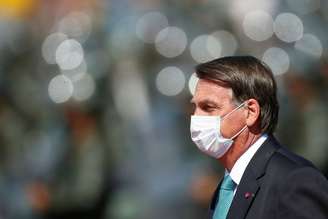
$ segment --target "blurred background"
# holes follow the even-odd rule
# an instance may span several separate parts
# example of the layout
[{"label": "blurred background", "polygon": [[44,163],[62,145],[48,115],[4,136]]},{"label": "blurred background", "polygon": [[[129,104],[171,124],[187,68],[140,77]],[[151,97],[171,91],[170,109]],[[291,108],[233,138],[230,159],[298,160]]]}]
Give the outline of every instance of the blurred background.
[{"label": "blurred background", "polygon": [[0,219],[25,219],[90,218],[94,219],[205,218],[212,193],[224,171],[216,161],[199,152],[190,140],[189,127],[191,108],[189,103],[198,79],[193,75],[195,65],[219,57],[231,55],[252,55],[266,62],[273,70],[279,87],[280,119],[276,137],[294,151],[310,159],[327,175],[328,171],[328,115],[327,111],[328,55],[328,2],[321,0],[179,0],[0,0]]}]

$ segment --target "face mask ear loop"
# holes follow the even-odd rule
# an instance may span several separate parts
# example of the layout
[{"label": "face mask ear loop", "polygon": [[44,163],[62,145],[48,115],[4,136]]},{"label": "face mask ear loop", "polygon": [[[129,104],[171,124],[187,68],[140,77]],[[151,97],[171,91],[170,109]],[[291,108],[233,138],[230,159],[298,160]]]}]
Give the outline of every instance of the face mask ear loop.
[{"label": "face mask ear loop", "polygon": [[239,109],[243,106],[244,106],[246,102],[244,102],[230,112],[220,118],[223,120],[225,119],[225,117],[229,116],[229,115]]},{"label": "face mask ear loop", "polygon": [[231,139],[232,140],[238,136],[240,134],[247,128],[247,125],[245,125],[239,132],[229,139]]}]

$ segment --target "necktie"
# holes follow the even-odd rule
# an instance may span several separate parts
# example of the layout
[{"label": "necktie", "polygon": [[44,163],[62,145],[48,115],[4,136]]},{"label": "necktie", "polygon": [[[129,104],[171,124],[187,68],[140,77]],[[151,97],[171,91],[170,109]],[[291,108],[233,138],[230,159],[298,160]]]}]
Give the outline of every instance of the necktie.
[{"label": "necktie", "polygon": [[229,174],[226,174],[224,178],[219,191],[219,200],[216,206],[214,214],[213,219],[226,219],[227,214],[233,199],[234,194],[234,190],[236,186],[236,185],[231,178]]}]

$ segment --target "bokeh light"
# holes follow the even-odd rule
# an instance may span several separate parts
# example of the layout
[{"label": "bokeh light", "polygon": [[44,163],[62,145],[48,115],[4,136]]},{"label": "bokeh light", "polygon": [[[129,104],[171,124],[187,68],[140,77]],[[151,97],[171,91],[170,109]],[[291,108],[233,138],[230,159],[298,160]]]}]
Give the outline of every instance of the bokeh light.
[{"label": "bokeh light", "polygon": [[66,76],[73,82],[74,82],[81,79],[87,71],[87,65],[85,61],[86,60],[83,60],[80,65],[75,68],[66,70],[61,69],[61,73]]},{"label": "bokeh light", "polygon": [[64,75],[61,74],[56,76],[50,81],[48,88],[48,93],[50,97],[51,100],[56,103],[61,103],[65,102],[72,96],[74,88],[72,83],[70,79]]},{"label": "bokeh light", "polygon": [[139,38],[146,43],[154,43],[157,35],[160,31],[168,26],[168,20],[166,16],[159,12],[149,12],[138,19],[136,26],[136,33]]},{"label": "bokeh light", "polygon": [[173,66],[169,66],[161,70],[158,74],[156,80],[156,86],[160,93],[167,96],[173,96],[177,95],[184,89],[185,85],[185,77],[183,72],[178,68]]},{"label": "bokeh light", "polygon": [[60,21],[58,25],[58,32],[61,32],[67,35],[68,37],[73,38],[79,41],[79,42],[83,42],[86,41],[89,36],[91,32],[92,26],[91,18],[88,14],[81,11],[73,11],[75,12],[71,12]]},{"label": "bokeh light", "polygon": [[274,22],[274,31],[277,37],[281,40],[288,43],[296,41],[303,37],[303,23],[299,17],[294,14],[290,13],[280,13],[276,18]]},{"label": "bokeh light", "polygon": [[277,7],[278,1],[264,0],[247,0],[249,1],[241,0],[230,0],[229,2],[230,6],[229,9],[234,18],[237,18],[242,21],[244,19],[245,15],[255,10],[261,10],[266,11],[272,13],[275,8]]},{"label": "bokeh light", "polygon": [[265,11],[259,10],[255,11],[253,11],[248,13],[245,17],[243,23],[243,28],[246,35],[253,40],[258,41],[262,41],[266,40],[272,36],[273,34],[273,19],[271,15]]},{"label": "bokeh light", "polygon": [[295,43],[295,49],[307,54],[316,58],[320,58],[322,54],[323,50],[323,47],[321,42],[315,35],[311,34],[304,34],[302,38]]},{"label": "bokeh light", "polygon": [[181,29],[177,27],[167,27],[160,31],[156,38],[155,43],[156,50],[162,55],[166,57],[171,58],[175,57],[181,54],[185,49],[187,45],[187,37],[184,31]]},{"label": "bokeh light", "polygon": [[221,56],[230,56],[234,55],[238,47],[238,42],[236,38],[231,32],[223,30],[219,30],[211,34],[211,36],[215,37],[220,43],[221,47]]},{"label": "bokeh light", "polygon": [[4,17],[23,18],[28,16],[33,10],[37,5],[37,1],[35,0],[23,0],[25,1],[17,0],[0,0],[0,15]]},{"label": "bokeh light", "polygon": [[83,74],[82,77],[77,80],[76,79],[73,83],[74,89],[72,94],[72,98],[75,100],[80,101],[84,101],[88,99],[92,96],[95,91],[96,85],[94,80],[90,74]]},{"label": "bokeh light", "polygon": [[63,41],[58,47],[56,51],[56,62],[59,66],[60,68],[64,70],[68,70],[73,69],[77,67],[82,63],[84,56],[84,52],[82,47],[80,43],[77,41],[73,39],[70,39]]},{"label": "bokeh light", "polygon": [[320,8],[320,0],[286,0],[287,3],[290,9],[291,9],[297,13],[302,14],[306,14],[314,12]]},{"label": "bokeh light", "polygon": [[199,80],[196,74],[197,73],[194,73],[190,76],[188,84],[189,91],[191,95],[194,95],[198,81]]},{"label": "bokeh light", "polygon": [[68,39],[68,38],[65,34],[57,32],[49,35],[47,37],[44,41],[42,45],[42,55],[46,62],[50,64],[56,64],[56,51],[59,45],[64,41]]},{"label": "bokeh light", "polygon": [[283,49],[275,47],[273,47],[266,50],[263,55],[262,60],[264,62],[270,67],[274,75],[280,75],[287,72],[289,68],[290,64],[290,59],[288,54]]},{"label": "bokeh light", "polygon": [[221,55],[221,45],[219,41],[214,37],[210,35],[202,35],[197,37],[191,42],[190,47],[190,52],[192,57],[196,62],[201,63],[208,61],[209,61],[215,58],[219,58]]}]

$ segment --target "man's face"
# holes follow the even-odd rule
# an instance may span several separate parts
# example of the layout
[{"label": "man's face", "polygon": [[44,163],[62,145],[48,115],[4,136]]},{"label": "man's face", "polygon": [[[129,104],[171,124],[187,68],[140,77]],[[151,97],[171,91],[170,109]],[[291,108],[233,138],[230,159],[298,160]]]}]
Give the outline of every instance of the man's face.
[{"label": "man's face", "polygon": [[[204,116],[223,116],[227,114],[233,110],[237,107],[233,100],[233,93],[231,88],[224,87],[217,84],[208,80],[203,79],[199,79],[196,88],[194,96],[191,101],[194,106],[194,110],[193,115]],[[221,121],[221,133],[224,137],[229,138],[234,135],[244,127],[245,123],[245,116],[243,108],[237,110],[226,117]]]}]

